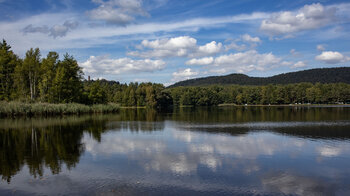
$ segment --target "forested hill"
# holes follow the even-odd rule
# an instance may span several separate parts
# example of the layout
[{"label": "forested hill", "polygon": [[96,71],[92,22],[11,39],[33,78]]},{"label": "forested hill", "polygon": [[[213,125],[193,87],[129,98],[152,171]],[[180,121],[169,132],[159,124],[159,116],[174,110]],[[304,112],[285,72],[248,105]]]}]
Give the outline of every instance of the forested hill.
[{"label": "forested hill", "polygon": [[295,72],[286,73],[273,76],[269,77],[250,77],[246,75],[242,74],[232,74],[224,76],[215,76],[200,78],[193,79],[177,82],[169,87],[188,86],[200,86],[218,84],[226,84],[249,85],[256,85],[279,84],[288,84],[304,82],[317,83],[317,82],[324,83],[336,83],[340,82],[350,84],[350,67],[340,67],[336,68],[325,68],[313,69]]}]

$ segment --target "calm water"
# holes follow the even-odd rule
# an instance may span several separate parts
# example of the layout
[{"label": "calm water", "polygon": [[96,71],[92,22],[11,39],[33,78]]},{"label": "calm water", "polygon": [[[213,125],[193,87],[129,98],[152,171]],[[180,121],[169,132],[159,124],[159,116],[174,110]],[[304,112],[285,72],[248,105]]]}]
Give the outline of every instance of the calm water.
[{"label": "calm water", "polygon": [[182,108],[169,112],[158,112],[151,110],[126,110],[114,115],[79,116],[59,118],[0,119],[0,195],[161,195],[335,195],[350,195],[350,107],[229,107],[227,108]]}]

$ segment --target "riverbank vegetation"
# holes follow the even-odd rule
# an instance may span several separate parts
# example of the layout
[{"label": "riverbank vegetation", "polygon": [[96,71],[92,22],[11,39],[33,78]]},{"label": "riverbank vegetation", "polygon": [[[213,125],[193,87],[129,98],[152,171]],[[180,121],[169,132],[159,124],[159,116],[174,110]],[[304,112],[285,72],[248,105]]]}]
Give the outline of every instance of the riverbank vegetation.
[{"label": "riverbank vegetation", "polygon": [[82,69],[72,55],[65,54],[61,60],[57,52],[50,52],[43,59],[39,49],[29,49],[22,60],[14,53],[4,39],[0,44],[0,114],[17,115],[36,115],[71,114],[113,112],[117,110],[118,106],[125,107],[141,107],[162,108],[170,106],[210,106],[222,104],[232,104],[241,105],[248,104],[253,105],[308,104],[333,104],[350,103],[350,84],[342,83],[310,83],[255,85],[216,85],[189,87],[179,87],[165,88],[162,84],[148,83],[137,83],[123,84],[115,81],[99,80],[84,80]]},{"label": "riverbank vegetation", "polygon": [[110,103],[108,104],[101,104],[87,105],[75,103],[58,104],[42,103],[33,103],[11,102],[0,102],[0,116],[33,116],[38,115],[45,116],[60,115],[75,114],[98,113],[110,113],[119,111],[119,105]]}]

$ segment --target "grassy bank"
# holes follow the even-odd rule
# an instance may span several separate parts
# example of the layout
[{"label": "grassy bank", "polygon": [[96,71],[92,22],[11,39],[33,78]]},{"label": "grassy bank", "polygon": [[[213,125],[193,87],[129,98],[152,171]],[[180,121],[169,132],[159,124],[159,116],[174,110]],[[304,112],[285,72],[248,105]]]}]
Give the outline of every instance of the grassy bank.
[{"label": "grassy bank", "polygon": [[40,115],[44,116],[61,115],[77,114],[94,113],[108,113],[117,112],[120,108],[118,104],[111,104],[113,103],[106,104],[86,105],[74,103],[62,104],[37,103],[32,103],[12,102],[0,102],[0,116],[31,116]]}]

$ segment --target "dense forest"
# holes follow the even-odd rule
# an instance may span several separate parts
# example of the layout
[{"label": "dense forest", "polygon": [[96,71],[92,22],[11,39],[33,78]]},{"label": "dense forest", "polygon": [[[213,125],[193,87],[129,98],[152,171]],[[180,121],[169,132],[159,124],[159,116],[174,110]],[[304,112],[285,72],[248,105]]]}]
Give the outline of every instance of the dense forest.
[{"label": "dense forest", "polygon": [[[61,60],[57,52],[49,52],[46,57],[42,58],[39,48],[29,49],[23,59],[19,58],[12,50],[4,39],[0,44],[0,101],[6,102],[13,101],[29,103],[79,103],[88,105],[99,104],[116,103],[122,106],[130,106],[153,107],[161,108],[176,105],[208,106],[222,104],[277,104],[311,103],[316,104],[345,103],[350,103],[350,93],[349,76],[349,68],[325,69],[318,69],[275,76],[271,81],[281,81],[283,77],[285,83],[292,83],[298,79],[292,77],[299,75],[301,79],[309,77],[322,79],[321,83],[273,84],[276,82],[268,82],[272,84],[265,84],[266,82],[257,83],[260,85],[252,85],[248,82],[243,85],[213,85],[198,87],[179,87],[165,88],[162,84],[148,83],[137,83],[123,84],[115,81],[99,80],[84,80],[82,70],[72,55],[65,54]],[[334,76],[345,83],[327,83],[327,77],[322,77],[325,71]],[[315,75],[307,74],[311,71]]]},{"label": "dense forest", "polygon": [[321,68],[281,74],[270,77],[250,77],[246,75],[242,74],[233,74],[222,76],[215,76],[200,78],[192,79],[175,83],[170,87],[187,86],[201,86],[218,84],[227,85],[231,84],[244,85],[257,85],[280,84],[287,84],[307,82],[315,84],[316,83],[345,83],[350,84],[350,67],[339,67],[337,68]]},{"label": "dense forest", "polygon": [[274,104],[305,104],[309,103],[316,104],[343,103],[350,103],[350,85],[343,83],[336,83],[324,84],[318,83],[314,84],[310,83],[296,83],[298,84],[279,85],[269,84],[271,85],[257,86],[229,85],[222,86],[217,85],[202,87],[180,87],[170,88],[166,90],[172,97],[174,105],[197,105],[206,106],[222,104],[235,104],[239,105],[244,104],[252,104],[256,105],[261,104],[265,105]]},{"label": "dense forest", "polygon": [[162,91],[166,88],[162,84],[144,83],[140,84],[136,83],[122,84],[118,82],[102,80],[92,81],[83,80],[83,73],[74,57],[68,54],[64,55],[61,61],[57,52],[49,52],[45,58],[41,58],[41,54],[39,48],[31,49],[27,51],[24,59],[19,58],[11,49],[4,39],[0,44],[0,101],[40,102],[51,103],[80,103],[89,105],[93,104],[118,103],[125,106],[142,106],[159,107],[163,104],[171,102],[169,97]]}]

